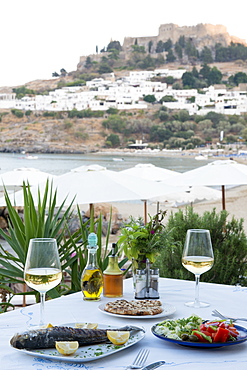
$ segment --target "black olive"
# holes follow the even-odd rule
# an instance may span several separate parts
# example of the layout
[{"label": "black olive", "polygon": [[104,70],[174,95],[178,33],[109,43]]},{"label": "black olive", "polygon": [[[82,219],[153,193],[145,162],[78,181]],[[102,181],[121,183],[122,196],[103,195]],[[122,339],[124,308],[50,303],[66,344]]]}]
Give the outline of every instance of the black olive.
[{"label": "black olive", "polygon": [[189,339],[189,335],[185,333],[184,332],[181,336],[181,339],[184,341],[188,341]]},{"label": "black olive", "polygon": [[198,337],[197,336],[192,334],[193,335],[189,335],[189,341],[193,342],[197,342],[198,341]]}]

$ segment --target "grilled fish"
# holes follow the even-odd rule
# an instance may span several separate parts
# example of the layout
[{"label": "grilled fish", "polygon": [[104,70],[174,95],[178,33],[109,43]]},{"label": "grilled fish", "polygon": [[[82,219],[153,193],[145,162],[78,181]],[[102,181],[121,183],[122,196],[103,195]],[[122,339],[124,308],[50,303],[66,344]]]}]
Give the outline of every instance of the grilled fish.
[{"label": "grilled fish", "polygon": [[[36,349],[55,348],[55,341],[78,341],[79,346],[96,344],[109,342],[107,336],[107,329],[87,329],[67,327],[58,326],[54,326],[54,327],[42,329],[26,331],[22,333],[17,333],[11,338],[10,343],[13,347],[20,349]],[[130,326],[126,326],[118,329],[110,329],[108,330],[139,331],[144,331],[144,329],[137,327]]]}]

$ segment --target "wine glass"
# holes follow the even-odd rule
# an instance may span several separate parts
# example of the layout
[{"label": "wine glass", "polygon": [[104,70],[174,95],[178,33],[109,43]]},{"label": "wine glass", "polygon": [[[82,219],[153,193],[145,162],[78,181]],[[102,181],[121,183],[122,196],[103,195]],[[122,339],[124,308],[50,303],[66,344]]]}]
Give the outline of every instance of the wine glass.
[{"label": "wine glass", "polygon": [[199,301],[199,287],[200,275],[206,272],[212,268],[214,261],[214,256],[212,247],[210,234],[209,230],[199,229],[189,229],[187,231],[185,243],[182,256],[182,265],[189,271],[195,274],[196,287],[195,290],[195,300],[192,302],[188,302],[184,304],[188,306],[196,308],[206,307],[210,305],[209,303]]},{"label": "wine glass", "polygon": [[52,238],[33,238],[35,239],[30,239],[26,261],[24,271],[24,279],[27,285],[40,293],[40,327],[45,326],[44,317],[44,306],[45,296],[46,292],[54,288],[60,283],[62,276],[61,266],[58,251],[56,239]]}]

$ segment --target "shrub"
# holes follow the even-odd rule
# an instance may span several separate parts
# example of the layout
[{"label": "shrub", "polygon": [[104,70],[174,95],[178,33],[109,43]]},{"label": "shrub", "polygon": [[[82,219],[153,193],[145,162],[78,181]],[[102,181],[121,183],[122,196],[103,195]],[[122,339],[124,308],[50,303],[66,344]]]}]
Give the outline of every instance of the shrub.
[{"label": "shrub", "polygon": [[233,285],[240,284],[247,287],[247,279],[245,275],[246,269],[247,247],[247,239],[243,227],[243,219],[237,220],[233,217],[230,221],[227,221],[228,212],[222,211],[217,214],[215,210],[206,212],[201,216],[194,212],[192,207],[188,207],[185,211],[180,210],[169,217],[166,227],[169,238],[166,248],[163,249],[161,258],[159,260],[159,265],[161,276],[172,278],[194,280],[194,275],[182,267],[181,262],[181,258],[187,230],[193,228],[206,229],[210,230],[211,237],[214,253],[215,261],[211,270],[201,276],[201,281]]},{"label": "shrub", "polygon": [[11,109],[11,113],[17,117],[18,118],[23,118],[24,114],[21,110],[15,109]]}]

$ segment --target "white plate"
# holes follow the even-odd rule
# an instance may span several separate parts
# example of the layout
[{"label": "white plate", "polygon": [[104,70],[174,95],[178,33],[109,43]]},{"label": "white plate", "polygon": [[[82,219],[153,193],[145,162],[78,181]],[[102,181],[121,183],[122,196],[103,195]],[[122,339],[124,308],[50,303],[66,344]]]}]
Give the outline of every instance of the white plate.
[{"label": "white plate", "polygon": [[162,301],[162,306],[163,312],[155,315],[144,315],[140,316],[136,315],[122,315],[108,312],[104,310],[105,304],[103,303],[99,305],[98,309],[105,314],[117,317],[132,319],[154,319],[168,316],[174,313],[176,310],[175,306],[173,306],[167,303],[163,303]]},{"label": "white plate", "polygon": [[[87,362],[102,358],[113,354],[123,350],[132,346],[137,343],[144,338],[145,334],[144,330],[133,334],[131,334],[130,338],[126,344],[119,346],[112,344],[94,344],[89,346],[85,346],[79,347],[75,354],[68,356],[62,356],[55,348],[49,349],[43,349],[31,350],[19,349],[12,347],[20,353],[24,353],[32,356],[39,357],[47,359],[71,362]],[[116,329],[120,326],[105,325],[99,325],[98,328],[101,329]],[[58,325],[60,326],[68,326],[75,327],[75,323],[68,324]]]}]

